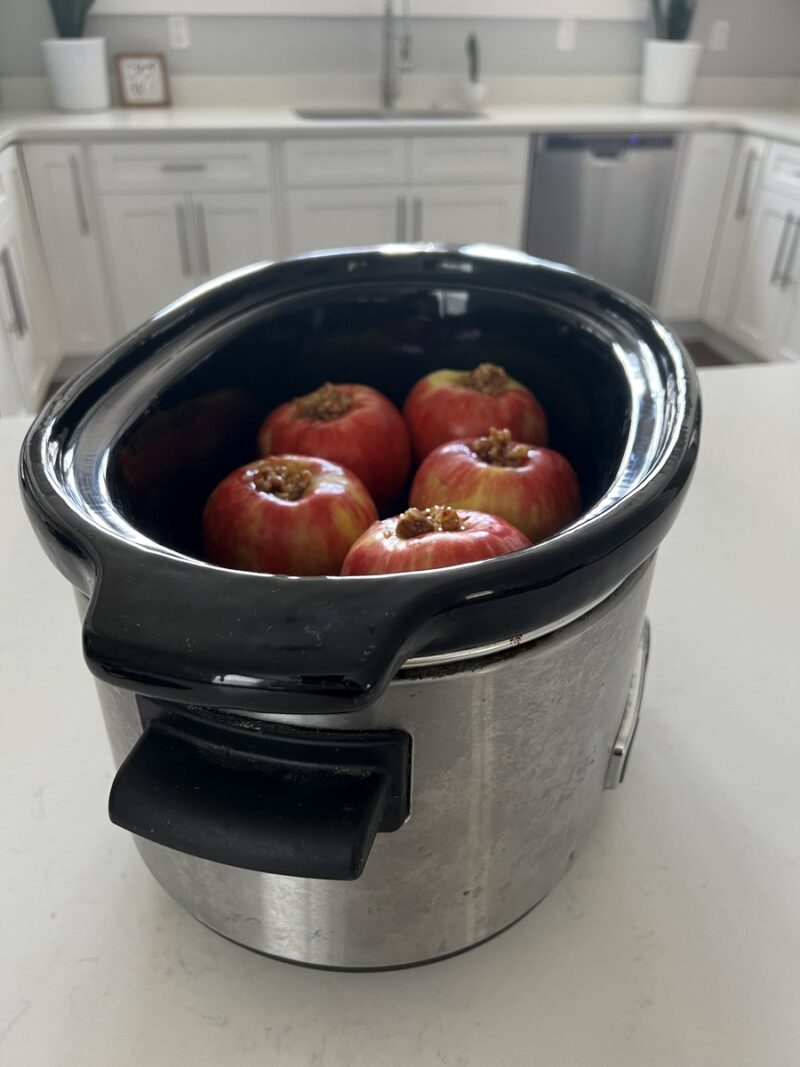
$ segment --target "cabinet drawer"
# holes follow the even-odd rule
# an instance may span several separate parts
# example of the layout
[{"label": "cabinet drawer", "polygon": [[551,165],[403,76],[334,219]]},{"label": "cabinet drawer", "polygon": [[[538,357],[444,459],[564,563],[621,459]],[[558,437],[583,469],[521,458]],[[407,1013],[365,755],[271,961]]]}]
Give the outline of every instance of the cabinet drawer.
[{"label": "cabinet drawer", "polygon": [[393,185],[404,182],[406,177],[406,141],[401,137],[366,139],[321,139],[290,141],[286,144],[286,175],[288,185],[293,188],[368,185]]},{"label": "cabinet drawer", "polygon": [[767,162],[765,178],[765,185],[770,189],[800,196],[800,147],[793,146],[781,143],[774,143],[770,149]]},{"label": "cabinet drawer", "polygon": [[222,141],[211,143],[151,143],[100,145],[92,147],[90,156],[98,189],[108,193],[200,191],[245,191],[268,188],[270,181],[270,147],[265,143],[241,141]]},{"label": "cabinet drawer", "polygon": [[488,135],[463,137],[417,137],[411,141],[411,180],[415,183],[481,182],[523,183],[527,177],[528,137],[499,137]]}]

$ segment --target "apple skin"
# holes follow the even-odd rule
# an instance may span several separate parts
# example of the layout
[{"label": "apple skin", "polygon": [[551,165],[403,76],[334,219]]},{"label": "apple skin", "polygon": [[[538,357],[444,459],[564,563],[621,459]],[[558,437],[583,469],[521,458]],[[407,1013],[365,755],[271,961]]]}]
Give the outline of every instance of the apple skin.
[{"label": "apple skin", "polygon": [[[280,455],[258,459],[235,470],[220,482],[210,495],[204,510],[202,524],[205,555],[209,562],[238,570],[287,575],[337,575],[350,546],[378,518],[375,505],[362,483],[349,471],[323,459],[294,455]],[[273,492],[258,488],[259,479],[282,469],[309,475],[307,488],[298,499],[285,499]]]},{"label": "apple skin", "polygon": [[518,465],[504,466],[485,461],[474,451],[475,439],[455,441],[440,446],[428,455],[419,468],[411,487],[409,499],[411,506],[424,509],[445,502],[454,507],[478,510],[502,517],[519,529],[534,543],[551,536],[577,518],[582,507],[578,479],[570,463],[559,453],[551,449],[510,442],[511,447],[521,449],[525,459]]},{"label": "apple skin", "polygon": [[397,516],[374,523],[354,544],[348,553],[341,572],[344,576],[389,574],[442,568],[492,558],[529,547],[530,543],[527,537],[502,518],[467,510],[458,510],[463,529],[426,532],[409,538],[400,536],[396,529],[403,516]]},{"label": "apple skin", "polygon": [[403,411],[417,461],[421,462],[434,448],[449,441],[488,433],[491,427],[509,427],[514,439],[528,443],[546,445],[548,438],[547,420],[544,411],[532,393],[522,384],[506,375],[504,369],[484,362],[472,371],[443,369],[431,373],[417,382],[407,396]]},{"label": "apple skin", "polygon": [[[321,457],[349,469],[363,482],[380,510],[395,504],[406,484],[410,468],[411,454],[407,429],[399,410],[382,394],[364,384],[327,384],[313,393],[281,405],[268,415],[257,434],[259,454],[290,453]],[[350,407],[341,414],[320,418],[303,411],[304,406],[314,402],[314,398],[331,390]]]}]

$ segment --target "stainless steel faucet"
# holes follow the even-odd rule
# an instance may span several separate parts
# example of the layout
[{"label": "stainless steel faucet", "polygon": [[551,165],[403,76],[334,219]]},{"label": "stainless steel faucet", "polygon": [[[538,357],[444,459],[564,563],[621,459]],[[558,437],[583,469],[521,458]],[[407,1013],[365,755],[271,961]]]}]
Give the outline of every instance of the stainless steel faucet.
[{"label": "stainless steel faucet", "polygon": [[382,53],[380,87],[380,102],[382,109],[389,111],[395,107],[400,91],[400,78],[402,73],[412,70],[414,66],[412,56],[412,35],[410,31],[410,0],[402,0],[403,10],[403,29],[398,34],[397,25],[397,17],[395,13],[394,0],[385,0],[382,30]]}]

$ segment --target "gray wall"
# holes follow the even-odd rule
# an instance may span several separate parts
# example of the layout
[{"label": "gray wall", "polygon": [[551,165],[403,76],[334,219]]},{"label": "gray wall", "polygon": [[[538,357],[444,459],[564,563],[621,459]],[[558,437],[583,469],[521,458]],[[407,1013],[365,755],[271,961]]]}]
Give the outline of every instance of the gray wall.
[{"label": "gray wall", "polygon": [[[87,32],[107,36],[110,52],[135,49],[166,51],[171,72],[181,74],[371,73],[376,68],[379,46],[377,20],[226,17],[192,17],[192,49],[168,52],[165,17],[90,17]],[[647,24],[593,21],[579,23],[577,49],[571,53],[558,53],[554,46],[555,22],[544,20],[471,20],[435,19],[416,23],[416,66],[423,73],[451,73],[463,69],[463,41],[470,28],[480,33],[486,74],[629,74],[639,71],[642,39],[651,29]],[[800,76],[800,0],[700,0],[693,36],[704,41],[714,18],[729,18],[733,24],[728,52],[704,54],[701,71],[708,75],[743,76]],[[39,41],[53,32],[46,0],[0,0],[0,75],[27,75],[43,73]]]}]

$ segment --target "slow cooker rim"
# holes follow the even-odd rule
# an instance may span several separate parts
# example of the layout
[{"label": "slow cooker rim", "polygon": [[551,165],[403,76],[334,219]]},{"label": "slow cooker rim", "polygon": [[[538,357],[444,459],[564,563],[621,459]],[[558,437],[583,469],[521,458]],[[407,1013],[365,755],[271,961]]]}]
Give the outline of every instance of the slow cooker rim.
[{"label": "slow cooker rim", "polygon": [[[556,605],[570,607],[609,592],[655,548],[670,524],[690,478],[697,450],[699,398],[693,369],[679,344],[645,306],[565,267],[515,253],[435,246],[413,246],[398,258],[396,249],[361,249],[317,254],[284,263],[246,268],[206,285],[176,302],[119,344],[49,403],[28,433],[21,456],[21,477],[26,505],[45,548],[71,582],[92,598],[84,624],[85,655],[93,672],[110,682],[153,694],[180,691],[193,702],[232,707],[260,706],[275,694],[294,694],[320,710],[340,710],[377,697],[400,661],[443,648],[440,631],[468,607],[470,638],[454,647],[467,648],[487,638],[472,641],[472,632],[509,634],[528,628],[507,623],[507,597],[513,596],[517,622],[521,613],[535,625]],[[659,375],[675,384],[669,436],[640,484],[593,520],[579,521],[560,534],[520,553],[442,570],[352,580],[331,576],[304,579],[224,570],[153,543],[133,542],[93,525],[64,495],[64,469],[56,470],[67,440],[64,416],[82,397],[85,413],[103,392],[104,380],[123,364],[125,374],[146,361],[131,358],[152,340],[173,340],[218,317],[219,305],[236,308],[249,288],[260,287],[245,306],[262,300],[264,282],[282,281],[293,293],[321,285],[321,275],[352,275],[362,270],[386,283],[465,281],[457,272],[467,267],[476,274],[473,284],[530,294],[532,268],[545,285],[555,280],[608,302],[611,311],[646,333],[660,352]],[[259,583],[296,596],[299,583],[320,602],[362,609],[364,618],[375,614],[358,590],[369,589],[372,601],[379,587],[392,604],[391,623],[379,640],[362,618],[359,638],[376,637],[368,652],[354,659],[342,633],[337,631],[325,663],[312,675],[299,666],[302,648],[291,648],[268,676],[253,664],[255,645],[238,659],[256,674],[211,675],[202,650],[185,653],[183,632],[172,625],[167,648],[147,638],[131,615],[121,633],[112,598],[129,588],[130,574],[141,567],[143,551],[155,560],[157,574],[165,589],[184,589],[186,567],[201,567],[215,578],[204,586],[205,593],[235,604]],[[502,626],[484,604],[503,600]],[[412,608],[423,613],[421,624],[411,615]],[[338,673],[342,650],[348,666]],[[337,707],[327,707],[332,695],[340,699]],[[336,588],[336,599],[322,595]],[[336,675],[324,672],[334,663]]]},{"label": "slow cooker rim", "polygon": [[[49,401],[33,425],[23,446],[22,477],[33,487],[36,480],[26,478],[31,468],[25,458],[39,439],[41,456],[53,437],[53,425],[86,389],[129,353],[156,334],[161,323],[184,308],[212,298],[231,285],[266,270],[272,272],[297,263],[326,264],[350,256],[396,256],[401,249],[405,255],[475,257],[479,249],[488,249],[491,261],[544,269],[583,281],[646,316],[660,336],[665,348],[680,357],[672,365],[688,369],[679,347],[644,304],[564,265],[490,246],[388,246],[314,252],[280,263],[251,265],[204,284],[179,298],[126,338]],[[102,521],[109,509],[82,508],[55,472],[44,463],[40,466],[56,496],[50,500],[59,512],[64,508],[80,527],[86,527],[93,537],[109,538],[123,545],[129,545],[200,569],[248,575],[252,580],[315,583],[352,581],[374,583],[388,577],[397,580],[413,579],[416,574],[431,575],[432,570],[385,576],[292,576],[242,571],[218,566],[169,547],[142,533],[111,500],[113,512],[123,523],[112,525]],[[606,525],[652,492],[652,482],[664,473],[674,455],[680,434],[681,417],[686,409],[685,389],[680,396],[680,407],[673,417],[671,433],[644,477],[622,495],[615,494],[624,475],[630,442],[626,446],[613,479],[599,499],[569,525],[547,539],[503,558],[530,558],[548,546],[563,544],[567,538],[591,536],[599,523]],[[500,561],[488,560],[456,565],[448,568],[448,573],[469,573]],[[629,365],[621,360],[627,382],[631,385]],[[83,420],[91,418],[90,408]],[[491,285],[478,286],[487,291]]]}]

